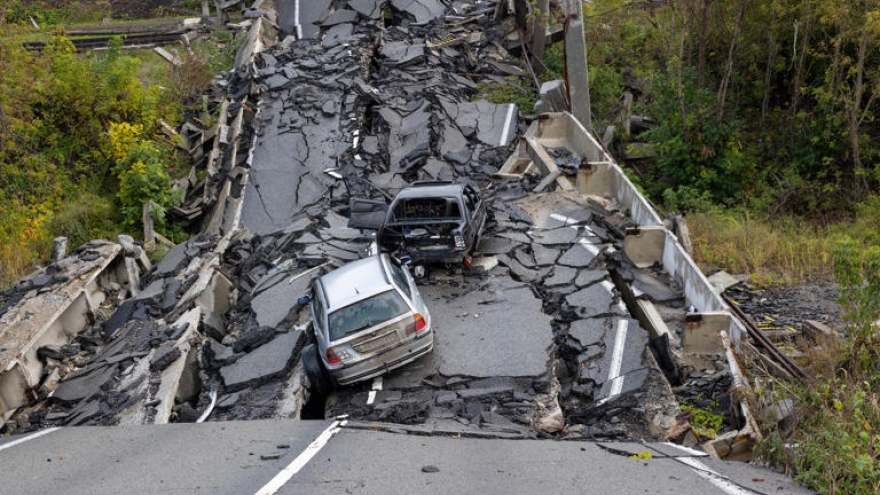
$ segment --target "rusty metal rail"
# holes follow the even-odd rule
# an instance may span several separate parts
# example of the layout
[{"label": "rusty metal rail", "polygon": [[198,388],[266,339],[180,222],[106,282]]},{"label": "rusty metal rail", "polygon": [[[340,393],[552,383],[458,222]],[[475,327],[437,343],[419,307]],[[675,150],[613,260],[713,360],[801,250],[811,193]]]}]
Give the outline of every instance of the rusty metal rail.
[{"label": "rusty metal rail", "polygon": [[774,344],[745,312],[740,309],[738,305],[733,299],[728,296],[722,296],[730,308],[732,313],[743,323],[749,335],[762,347],[770,354],[771,358],[775,361],[788,373],[802,381],[809,377],[806,373],[777,348]]},{"label": "rusty metal rail", "polygon": [[[130,48],[139,47],[139,48],[170,44],[175,43],[180,41],[181,32],[174,32],[170,33],[160,33],[138,34],[124,35],[120,36],[123,43],[123,47]],[[100,36],[100,37],[72,39],[71,41],[78,51],[89,50],[104,49],[108,47],[114,36]],[[24,44],[25,49],[29,51],[42,51],[45,47],[47,43],[39,42],[29,42]]]}]

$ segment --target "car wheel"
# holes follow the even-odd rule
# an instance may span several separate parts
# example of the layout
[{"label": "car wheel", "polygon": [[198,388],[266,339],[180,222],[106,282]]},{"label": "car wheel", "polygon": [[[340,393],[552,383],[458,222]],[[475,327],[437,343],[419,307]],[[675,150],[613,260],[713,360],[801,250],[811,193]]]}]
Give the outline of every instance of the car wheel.
[{"label": "car wheel", "polygon": [[325,395],[331,392],[335,387],[335,383],[333,379],[329,374],[323,364],[318,354],[318,350],[316,344],[309,344],[303,348],[301,355],[301,359],[307,375],[311,384],[312,394]]}]

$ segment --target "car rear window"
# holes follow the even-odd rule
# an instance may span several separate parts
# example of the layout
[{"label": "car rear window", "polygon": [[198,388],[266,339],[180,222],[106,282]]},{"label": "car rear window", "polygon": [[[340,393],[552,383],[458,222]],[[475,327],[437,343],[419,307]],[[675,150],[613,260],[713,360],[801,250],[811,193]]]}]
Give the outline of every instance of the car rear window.
[{"label": "car rear window", "polygon": [[447,198],[415,198],[405,199],[398,201],[393,210],[393,221],[421,220],[432,219],[461,219],[461,212],[457,201]]},{"label": "car rear window", "polygon": [[394,289],[342,308],[329,314],[329,332],[330,340],[336,340],[392,319],[408,312],[410,309],[400,295]]}]

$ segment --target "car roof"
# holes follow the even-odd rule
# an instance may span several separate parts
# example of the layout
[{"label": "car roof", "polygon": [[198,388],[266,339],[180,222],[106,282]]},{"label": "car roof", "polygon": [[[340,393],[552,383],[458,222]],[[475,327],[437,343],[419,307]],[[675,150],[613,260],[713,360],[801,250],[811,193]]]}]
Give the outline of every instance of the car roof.
[{"label": "car roof", "polygon": [[395,199],[402,198],[406,199],[416,197],[447,196],[459,196],[465,187],[465,183],[455,182],[438,181],[436,182],[420,182],[404,188],[399,191]]},{"label": "car roof", "polygon": [[328,273],[320,278],[326,303],[328,307],[328,312],[391,289],[392,287],[382,263],[382,258],[388,255],[380,254],[348,263],[339,268]]}]

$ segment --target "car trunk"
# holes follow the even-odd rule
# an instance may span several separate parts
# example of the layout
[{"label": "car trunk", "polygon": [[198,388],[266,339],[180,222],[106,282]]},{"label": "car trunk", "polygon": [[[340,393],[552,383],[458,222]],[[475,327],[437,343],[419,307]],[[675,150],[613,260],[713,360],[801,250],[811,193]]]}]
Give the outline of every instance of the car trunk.
[{"label": "car trunk", "polygon": [[364,355],[370,355],[380,353],[388,349],[396,347],[407,338],[406,333],[407,328],[413,324],[413,312],[408,312],[379,326],[369,328],[351,337],[345,342],[349,345],[357,352]]}]

